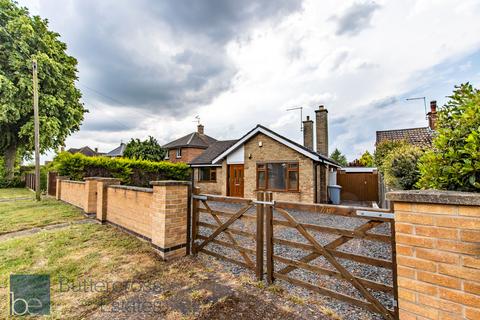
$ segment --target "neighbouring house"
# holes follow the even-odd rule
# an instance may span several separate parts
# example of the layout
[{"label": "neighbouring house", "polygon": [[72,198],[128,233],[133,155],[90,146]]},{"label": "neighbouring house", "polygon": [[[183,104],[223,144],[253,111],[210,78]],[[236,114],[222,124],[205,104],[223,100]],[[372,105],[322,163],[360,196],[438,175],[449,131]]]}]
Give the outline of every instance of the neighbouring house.
[{"label": "neighbouring house", "polygon": [[95,148],[93,149],[87,146],[83,146],[85,147],[77,148],[70,148],[66,151],[73,154],[78,153],[83,154],[83,155],[92,157],[95,156],[100,156],[104,154],[99,152],[98,153],[98,148]]},{"label": "neighbouring house", "polygon": [[238,140],[215,141],[190,163],[193,170],[194,185],[200,187],[201,192],[238,197],[255,198],[257,190],[265,190],[272,191],[276,200],[316,203],[328,203],[327,184],[336,184],[336,170],[341,166],[328,157],[328,111],[322,105],[316,112],[316,151],[313,150],[314,142],[313,121],[308,118],[304,122],[304,145],[299,144],[261,125],[255,127]]},{"label": "neighbouring house", "polygon": [[380,131],[376,131],[376,145],[383,141],[404,140],[408,142],[413,145],[421,147],[427,147],[431,146],[435,130],[437,117],[437,105],[436,101],[430,101],[430,111],[427,115],[429,126],[425,127],[402,129],[388,130]]},{"label": "neighbouring house", "polygon": [[166,156],[166,160],[175,163],[180,162],[189,163],[196,158],[202,154],[211,145],[217,141],[217,140],[205,134],[204,133],[204,125],[198,124],[197,131],[184,136],[166,144],[162,147],[167,150]]},{"label": "neighbouring house", "polygon": [[104,155],[108,157],[123,157],[124,152],[126,147],[126,144],[122,142],[121,142],[119,146],[109,152],[105,154]]}]

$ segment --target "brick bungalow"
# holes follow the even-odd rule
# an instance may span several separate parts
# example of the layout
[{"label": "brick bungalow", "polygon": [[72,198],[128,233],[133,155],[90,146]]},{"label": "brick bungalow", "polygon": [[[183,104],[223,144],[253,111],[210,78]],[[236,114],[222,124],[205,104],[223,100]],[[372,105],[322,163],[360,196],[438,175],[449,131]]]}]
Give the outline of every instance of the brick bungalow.
[{"label": "brick bungalow", "polygon": [[328,158],[328,112],[322,105],[316,112],[316,121],[317,151],[313,151],[313,121],[308,118],[304,123],[304,145],[299,144],[261,125],[255,127],[238,140],[216,141],[212,143],[197,157],[189,163],[194,170],[194,185],[200,187],[202,192],[206,193],[249,198],[254,198],[257,190],[268,190],[274,192],[274,199],[289,201],[317,203],[328,203],[327,186],[329,181],[335,184],[336,170],[341,167],[333,160]]}]

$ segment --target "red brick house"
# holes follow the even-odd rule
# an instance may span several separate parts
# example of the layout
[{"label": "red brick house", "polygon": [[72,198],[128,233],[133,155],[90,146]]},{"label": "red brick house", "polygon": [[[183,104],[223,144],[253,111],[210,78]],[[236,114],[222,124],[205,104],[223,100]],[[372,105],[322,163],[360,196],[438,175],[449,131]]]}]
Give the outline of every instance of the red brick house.
[{"label": "red brick house", "polygon": [[217,140],[205,134],[204,133],[204,125],[199,124],[196,132],[191,133],[164,145],[163,148],[165,148],[167,152],[166,159],[174,163],[180,162],[189,163],[194,159],[202,154],[209,146],[217,141]]},{"label": "red brick house", "polygon": [[274,199],[290,201],[317,203],[328,203],[327,186],[329,181],[335,183],[335,174],[340,165],[328,157],[328,126],[327,111],[322,105],[316,112],[316,151],[313,150],[313,121],[308,118],[304,123],[304,145],[299,144],[261,125],[257,125],[238,140],[216,141],[207,148],[197,157],[189,163],[194,170],[194,184],[199,187],[203,193],[207,193],[239,197],[254,198],[257,190],[266,190],[274,192]]}]

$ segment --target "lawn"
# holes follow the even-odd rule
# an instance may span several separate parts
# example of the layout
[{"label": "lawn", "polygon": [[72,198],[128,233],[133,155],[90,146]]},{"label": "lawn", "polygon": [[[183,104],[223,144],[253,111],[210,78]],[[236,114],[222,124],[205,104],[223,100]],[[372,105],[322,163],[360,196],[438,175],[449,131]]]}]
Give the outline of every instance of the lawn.
[{"label": "lawn", "polygon": [[0,200],[2,199],[17,198],[26,198],[24,197],[34,198],[35,193],[32,191],[25,188],[0,188]]},{"label": "lawn", "polygon": [[[49,225],[58,223],[75,221],[85,218],[81,210],[77,208],[51,198],[46,198],[39,202],[32,200],[0,201],[0,235],[9,232],[16,231]],[[22,194],[17,189],[13,189],[14,191],[9,195]],[[2,189],[2,195],[6,195],[5,189]]]}]

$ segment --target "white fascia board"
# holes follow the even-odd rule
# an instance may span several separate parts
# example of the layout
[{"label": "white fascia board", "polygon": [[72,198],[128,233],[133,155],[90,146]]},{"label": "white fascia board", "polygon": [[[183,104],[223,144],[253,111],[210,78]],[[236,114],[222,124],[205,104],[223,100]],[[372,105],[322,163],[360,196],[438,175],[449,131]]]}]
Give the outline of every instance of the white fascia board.
[{"label": "white fascia board", "polygon": [[298,152],[315,161],[320,161],[320,158],[316,155],[309,152],[305,150],[274,134],[269,131],[267,131],[260,127],[258,127],[236,143],[212,161],[212,163],[216,163],[221,160],[226,156],[243,144],[252,137],[258,133],[262,133],[271,138]]},{"label": "white fascia board", "polygon": [[195,165],[191,165],[189,166],[193,168],[202,167],[220,167],[223,165],[219,164],[193,164]]}]

